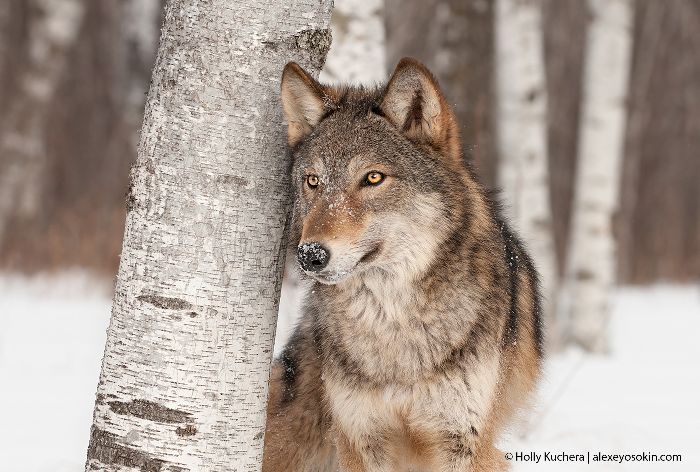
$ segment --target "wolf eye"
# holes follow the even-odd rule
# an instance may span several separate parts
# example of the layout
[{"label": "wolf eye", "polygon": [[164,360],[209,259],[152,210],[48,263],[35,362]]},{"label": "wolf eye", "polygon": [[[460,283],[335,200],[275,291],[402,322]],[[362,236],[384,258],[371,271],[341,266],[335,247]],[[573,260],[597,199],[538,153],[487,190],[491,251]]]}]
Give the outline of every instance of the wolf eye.
[{"label": "wolf eye", "polygon": [[368,173],[365,178],[365,183],[368,185],[372,185],[372,186],[380,184],[384,179],[385,178],[384,174],[374,171],[369,173]]},{"label": "wolf eye", "polygon": [[319,179],[318,176],[314,175],[308,175],[306,178],[306,182],[308,186],[308,187],[313,189],[317,187],[319,183]]}]

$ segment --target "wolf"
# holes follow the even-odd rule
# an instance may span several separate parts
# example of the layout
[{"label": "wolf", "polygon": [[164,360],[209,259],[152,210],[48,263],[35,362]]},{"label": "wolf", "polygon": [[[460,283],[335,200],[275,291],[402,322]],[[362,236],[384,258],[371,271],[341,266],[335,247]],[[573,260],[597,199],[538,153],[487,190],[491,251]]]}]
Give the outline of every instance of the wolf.
[{"label": "wolf", "polygon": [[507,462],[493,444],[506,423],[526,406],[540,375],[543,347],[537,274],[526,251],[500,215],[499,209],[463,155],[456,117],[431,72],[415,59],[403,58],[386,85],[375,89],[323,86],[297,64],[288,63],[282,73],[281,99],[287,123],[294,199],[290,237],[301,271],[312,281],[297,328],[272,368],[263,464],[263,472],[507,471]]}]

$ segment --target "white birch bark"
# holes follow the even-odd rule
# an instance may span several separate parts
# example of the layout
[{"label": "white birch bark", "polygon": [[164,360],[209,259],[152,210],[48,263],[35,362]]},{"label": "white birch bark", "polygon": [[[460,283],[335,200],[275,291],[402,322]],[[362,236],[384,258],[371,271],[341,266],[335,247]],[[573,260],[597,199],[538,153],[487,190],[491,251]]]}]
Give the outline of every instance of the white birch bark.
[{"label": "white birch bark", "polygon": [[591,12],[584,65],[584,86],[578,160],[572,214],[572,222],[567,271],[567,295],[570,305],[570,336],[572,341],[591,351],[604,352],[609,348],[606,331],[610,310],[610,297],[616,274],[616,254],[612,223],[618,205],[626,118],[626,104],[631,63],[633,0],[589,0],[588,4]]},{"label": "white birch bark", "polygon": [[137,161],[132,171],[124,243],[95,408],[86,470],[133,471],[260,471],[269,373],[283,260],[285,228],[289,203],[285,131],[278,97],[281,72],[286,61],[295,60],[310,70],[319,71],[329,44],[330,0],[303,0],[270,3],[259,0],[169,0],[146,110]]},{"label": "white birch bark", "polygon": [[78,36],[84,13],[83,0],[31,0],[33,13],[29,21],[27,55],[17,81],[19,89],[16,95],[10,98],[8,107],[0,124],[0,242],[4,237],[7,225],[12,216],[31,217],[36,214],[42,193],[42,179],[46,164],[45,133],[47,112],[66,66],[68,55]]},{"label": "white birch bark", "polygon": [[328,54],[327,60],[319,78],[322,82],[331,84],[342,83],[351,83],[357,85],[374,85],[385,82],[386,78],[385,30],[384,23],[384,0],[335,0],[332,21],[333,44]]},{"label": "white birch bark", "polygon": [[496,7],[496,45],[497,109],[499,164],[498,172],[499,182],[504,194],[506,213],[519,231],[539,271],[544,299],[543,307],[547,328],[548,342],[556,341],[555,295],[557,282],[556,254],[554,244],[549,183],[547,134],[547,97],[545,77],[541,0],[498,0]]}]

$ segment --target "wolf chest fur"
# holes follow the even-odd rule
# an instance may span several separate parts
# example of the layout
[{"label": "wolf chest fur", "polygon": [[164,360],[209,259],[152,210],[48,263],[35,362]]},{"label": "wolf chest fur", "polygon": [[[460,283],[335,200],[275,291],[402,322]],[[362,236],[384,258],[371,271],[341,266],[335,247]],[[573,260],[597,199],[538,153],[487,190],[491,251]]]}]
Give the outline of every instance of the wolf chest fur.
[{"label": "wolf chest fur", "polygon": [[374,89],[323,86],[297,65],[290,62],[283,72],[281,93],[293,161],[292,182],[295,196],[290,238],[301,269],[310,284],[300,322],[272,371],[263,470],[272,471],[506,471],[508,465],[493,443],[504,426],[527,402],[541,370],[542,340],[536,272],[522,245],[503,221],[496,206],[463,156],[456,118],[431,73],[414,59],[402,59],[386,86]]}]

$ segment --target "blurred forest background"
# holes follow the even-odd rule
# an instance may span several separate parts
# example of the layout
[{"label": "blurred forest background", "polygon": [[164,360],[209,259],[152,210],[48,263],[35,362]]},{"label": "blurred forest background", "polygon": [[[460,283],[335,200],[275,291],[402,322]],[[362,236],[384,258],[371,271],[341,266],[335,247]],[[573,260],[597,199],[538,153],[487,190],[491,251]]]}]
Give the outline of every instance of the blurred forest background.
[{"label": "blurred forest background", "polygon": [[[6,270],[33,272],[79,266],[111,275],[116,270],[122,237],[129,166],[134,161],[143,105],[157,45],[162,0],[3,0],[0,10],[0,166],[5,230],[0,232],[0,265]],[[618,241],[618,280],[623,283],[643,284],[659,281],[690,281],[700,276],[700,2],[694,0],[640,0],[635,3],[633,53],[620,208],[615,218],[615,234]],[[464,143],[488,184],[495,185],[498,162],[494,108],[494,2],[486,0],[387,0],[385,10],[386,64],[376,65],[389,70],[404,55],[416,56],[435,72],[460,116]],[[543,12],[544,53],[548,99],[548,134],[550,182],[555,241],[559,264],[564,260],[574,183],[585,37],[589,17],[586,4],[578,0],[545,0]],[[17,159],[33,161],[21,171],[12,166]],[[342,27],[344,20],[342,10],[333,20]]]}]

